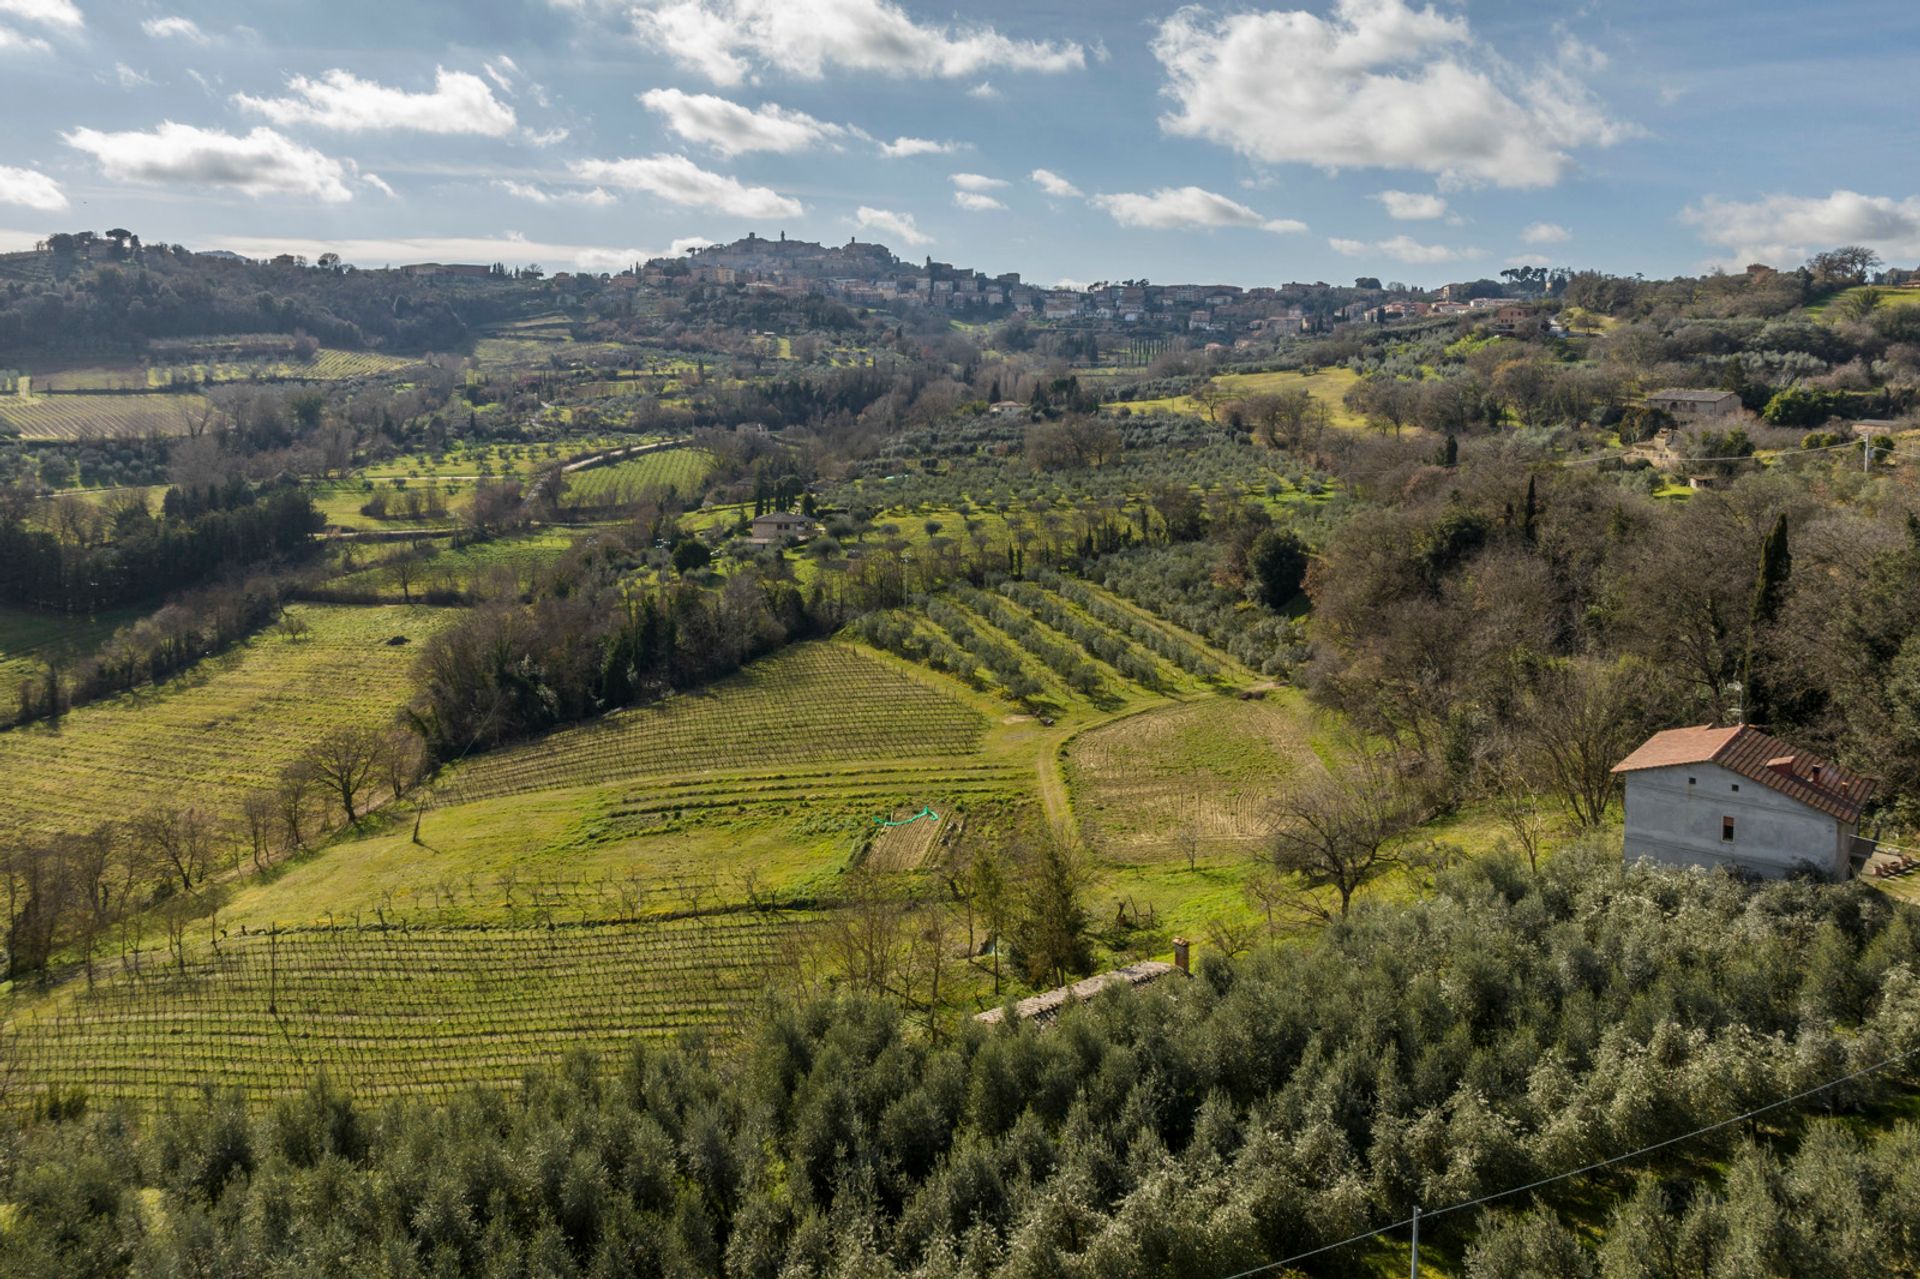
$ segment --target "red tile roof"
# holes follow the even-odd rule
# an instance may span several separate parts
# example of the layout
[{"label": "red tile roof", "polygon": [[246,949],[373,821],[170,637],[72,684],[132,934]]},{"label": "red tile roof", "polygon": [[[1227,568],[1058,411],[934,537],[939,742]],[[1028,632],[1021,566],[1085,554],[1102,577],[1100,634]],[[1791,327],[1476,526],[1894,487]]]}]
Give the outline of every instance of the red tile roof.
[{"label": "red tile roof", "polygon": [[1863,807],[1874,791],[1874,781],[1807,753],[1748,726],[1723,727],[1699,726],[1658,732],[1611,770],[1620,773],[1682,765],[1712,763],[1769,787],[1842,822],[1857,822]]}]

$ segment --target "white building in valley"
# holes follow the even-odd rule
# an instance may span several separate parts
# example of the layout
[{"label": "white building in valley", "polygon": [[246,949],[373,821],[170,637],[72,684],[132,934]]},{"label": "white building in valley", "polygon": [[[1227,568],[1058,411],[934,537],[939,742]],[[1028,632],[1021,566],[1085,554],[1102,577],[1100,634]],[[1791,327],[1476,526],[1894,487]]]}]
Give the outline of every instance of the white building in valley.
[{"label": "white building in valley", "polygon": [[1806,863],[1835,879],[1849,874],[1859,817],[1874,788],[1871,780],[1794,748],[1747,725],[1722,728],[1702,726],[1659,732],[1612,769],[1626,781],[1624,850],[1627,861],[1643,858],[1674,866],[1734,866],[1762,876],[1779,877]]}]

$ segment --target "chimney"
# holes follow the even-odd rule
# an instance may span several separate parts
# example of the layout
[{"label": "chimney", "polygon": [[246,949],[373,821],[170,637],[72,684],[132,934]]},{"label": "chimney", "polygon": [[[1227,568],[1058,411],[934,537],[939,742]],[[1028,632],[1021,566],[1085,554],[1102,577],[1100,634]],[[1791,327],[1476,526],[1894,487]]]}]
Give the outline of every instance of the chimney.
[{"label": "chimney", "polygon": [[1184,974],[1190,974],[1189,959],[1189,941],[1183,937],[1175,937],[1172,941],[1175,966]]},{"label": "chimney", "polygon": [[1787,755],[1769,759],[1766,766],[1770,769],[1789,777],[1795,776],[1795,756]]}]

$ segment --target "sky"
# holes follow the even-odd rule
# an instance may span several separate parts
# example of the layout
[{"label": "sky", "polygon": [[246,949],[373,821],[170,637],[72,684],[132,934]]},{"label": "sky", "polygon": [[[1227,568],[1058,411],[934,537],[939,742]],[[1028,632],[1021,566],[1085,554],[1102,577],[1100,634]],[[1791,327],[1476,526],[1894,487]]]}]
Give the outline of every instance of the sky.
[{"label": "sky", "polygon": [[257,254],[334,251],[363,267],[429,259],[599,270],[753,232],[822,241],[879,240],[899,252],[1052,283],[1128,279],[1256,285],[1369,276],[1428,285],[1530,263],[1663,277],[1761,261],[1784,267],[1835,244],[1867,243],[1894,265],[1920,265],[1920,183],[1911,164],[1920,127],[1920,5],[1910,0],[1573,0],[1284,0],[1279,5],[1086,0],[535,0],[0,0],[0,250],[23,248],[52,231],[128,227],[148,241]]}]

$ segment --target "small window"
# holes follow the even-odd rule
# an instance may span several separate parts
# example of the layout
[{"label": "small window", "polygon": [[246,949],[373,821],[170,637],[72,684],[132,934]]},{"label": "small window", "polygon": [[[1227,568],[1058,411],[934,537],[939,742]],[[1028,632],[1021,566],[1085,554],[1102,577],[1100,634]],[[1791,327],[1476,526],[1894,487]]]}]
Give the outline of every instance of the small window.
[{"label": "small window", "polygon": [[1726,815],[1723,819],[1721,839],[1725,842],[1733,842],[1735,838],[1735,818]]},{"label": "small window", "polygon": [[1692,786],[1696,784],[1697,779],[1693,777],[1689,777],[1687,780],[1687,785]]},{"label": "small window", "polygon": [[1740,785],[1736,783],[1731,785],[1731,790],[1737,794],[1740,790]]}]

